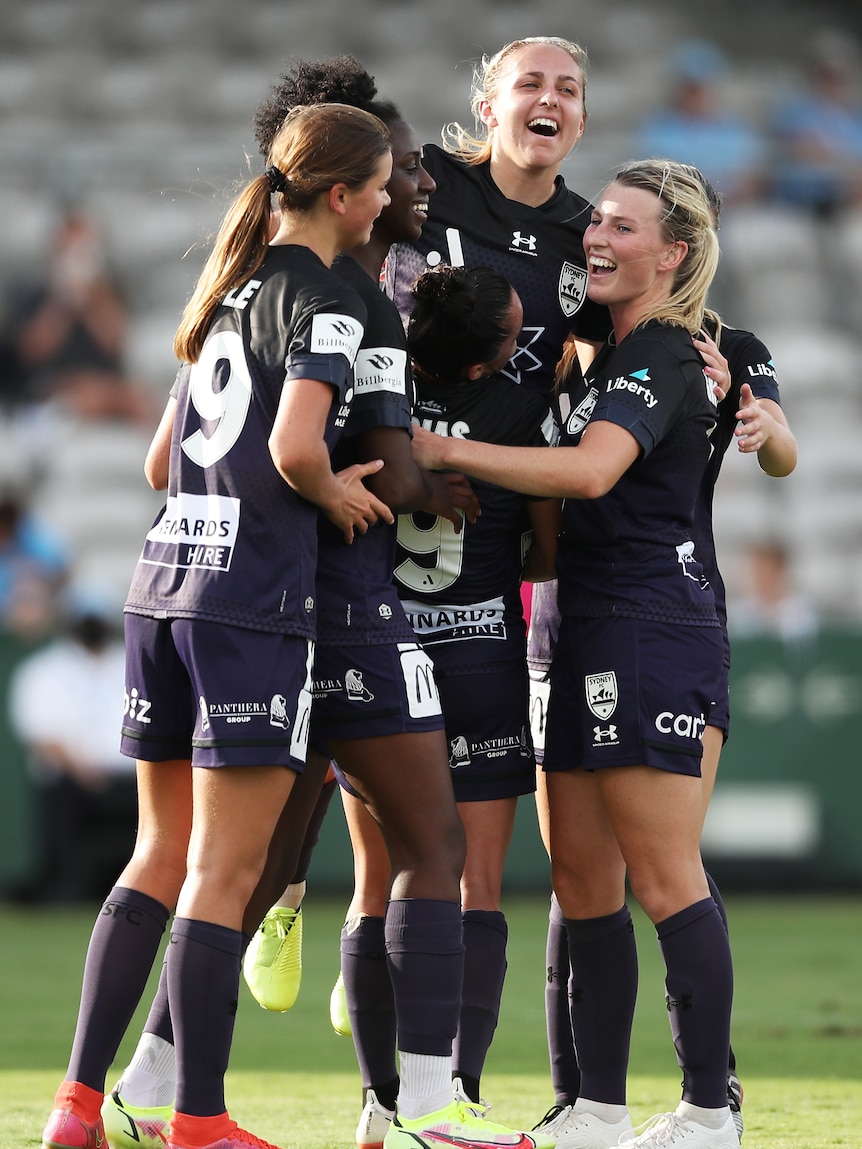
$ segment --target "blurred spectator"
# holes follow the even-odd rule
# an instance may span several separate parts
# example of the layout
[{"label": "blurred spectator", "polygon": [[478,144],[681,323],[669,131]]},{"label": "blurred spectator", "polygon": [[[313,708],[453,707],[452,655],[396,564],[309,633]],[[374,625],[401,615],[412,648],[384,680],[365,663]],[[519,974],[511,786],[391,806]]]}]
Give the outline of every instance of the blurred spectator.
[{"label": "blurred spectator", "polygon": [[828,29],[814,39],[807,86],[791,93],[776,107],[771,127],[776,149],[774,193],[777,199],[820,215],[829,215],[852,204],[862,204],[862,98],[860,94],[859,77],[862,60],[859,46],[844,34]]},{"label": "blurred spectator", "polygon": [[148,393],[124,374],[124,357],[128,320],[126,306],[108,269],[101,237],[95,224],[78,206],[65,208],[49,250],[49,262],[44,281],[35,285],[9,317],[8,341],[15,359],[14,377],[4,380],[7,400],[30,407],[54,400],[75,414],[87,418],[121,418],[152,423],[154,414]]},{"label": "blurred spectator", "polygon": [[64,546],[54,534],[35,520],[29,510],[23,482],[0,478],[0,627],[26,642],[38,641],[55,628],[58,596],[68,574],[69,558]]},{"label": "blurred spectator", "polygon": [[38,791],[39,821],[37,882],[32,896],[41,901],[64,902],[103,897],[115,873],[132,850],[136,823],[135,763],[118,752],[124,690],[124,647],[120,636],[121,608],[105,596],[78,589],[69,595],[65,632],[26,658],[14,669],[9,688],[9,717],[12,730],[27,751],[30,774]]},{"label": "blurred spectator", "polygon": [[634,142],[634,154],[671,159],[694,165],[710,179],[728,203],[762,196],[764,182],[761,166],[764,147],[761,137],[752,124],[725,109],[723,86],[729,71],[727,59],[713,41],[693,40],[680,43],[672,53],[668,66],[671,88],[665,105],[655,111],[642,122]]},{"label": "blurred spectator", "polygon": [[744,595],[731,597],[728,606],[728,621],[730,630],[741,638],[768,635],[790,643],[813,638],[818,628],[818,620],[813,603],[794,589],[790,555],[784,544],[776,540],[762,540],[752,545],[747,556]]}]

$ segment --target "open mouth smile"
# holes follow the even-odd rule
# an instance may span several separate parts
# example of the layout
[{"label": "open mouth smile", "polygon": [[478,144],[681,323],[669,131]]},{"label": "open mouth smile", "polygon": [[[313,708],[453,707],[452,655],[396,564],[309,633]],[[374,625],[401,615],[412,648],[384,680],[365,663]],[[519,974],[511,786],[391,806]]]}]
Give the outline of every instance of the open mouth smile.
[{"label": "open mouth smile", "polygon": [[560,129],[558,124],[554,121],[548,118],[536,118],[528,122],[527,126],[530,131],[534,133],[547,138],[551,138],[557,135]]}]

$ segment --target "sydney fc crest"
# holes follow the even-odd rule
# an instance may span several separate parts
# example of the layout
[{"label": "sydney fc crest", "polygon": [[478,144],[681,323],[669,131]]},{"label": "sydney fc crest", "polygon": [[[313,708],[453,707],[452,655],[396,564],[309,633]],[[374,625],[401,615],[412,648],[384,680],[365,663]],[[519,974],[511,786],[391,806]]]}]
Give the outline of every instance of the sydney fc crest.
[{"label": "sydney fc crest", "polygon": [[612,671],[603,673],[585,676],[586,699],[590,710],[597,718],[606,719],[614,712],[618,700],[617,683],[615,673]]},{"label": "sydney fc crest", "polygon": [[565,316],[570,317],[580,309],[586,297],[587,285],[588,278],[586,269],[577,266],[565,260],[561,268],[558,286],[558,297],[561,308]]}]

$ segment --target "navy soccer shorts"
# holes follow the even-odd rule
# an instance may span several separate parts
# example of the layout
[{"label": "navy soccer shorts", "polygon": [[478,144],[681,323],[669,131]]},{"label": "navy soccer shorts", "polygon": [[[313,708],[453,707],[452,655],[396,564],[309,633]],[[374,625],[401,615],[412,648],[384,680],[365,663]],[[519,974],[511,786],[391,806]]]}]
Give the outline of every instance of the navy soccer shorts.
[{"label": "navy soccer shorts", "polygon": [[610,766],[645,765],[685,775],[699,776],[702,753],[701,737],[717,694],[723,670],[721,631],[717,628],[686,626],[618,617],[594,619],[564,618],[550,674],[550,697],[545,734],[544,770],[553,771],[583,767],[589,770]]},{"label": "navy soccer shorts", "polygon": [[147,761],[189,759],[197,767],[284,765],[300,772],[304,765],[310,723],[313,644],[304,638],[261,632],[202,620],[161,619],[125,614],[126,674],[121,749],[125,755]]},{"label": "navy soccer shorts", "polygon": [[412,732],[418,733],[442,729],[445,725],[432,661],[417,642],[404,641],[377,645],[318,646],[315,653],[311,745],[329,756],[329,741],[365,739]]}]

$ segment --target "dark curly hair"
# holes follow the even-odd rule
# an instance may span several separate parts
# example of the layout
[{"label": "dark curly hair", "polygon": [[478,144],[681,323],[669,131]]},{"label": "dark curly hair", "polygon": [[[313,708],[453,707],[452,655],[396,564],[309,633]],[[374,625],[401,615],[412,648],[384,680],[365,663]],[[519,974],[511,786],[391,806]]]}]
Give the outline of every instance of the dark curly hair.
[{"label": "dark curly hair", "polygon": [[512,287],[505,277],[487,267],[464,268],[443,265],[420,275],[412,289],[413,305],[407,329],[408,348],[416,368],[428,377],[444,382],[458,380],[464,368],[493,359],[507,338],[507,324],[512,304]]},{"label": "dark curly hair", "polygon": [[347,54],[314,61],[294,60],[290,68],[273,87],[269,98],[260,105],[253,119],[254,132],[262,156],[268,157],[276,134],[283,124],[289,112],[296,106],[320,103],[341,103],[371,113],[388,125],[403,118],[397,107],[392,102],[377,100],[377,88],[374,78],[356,58]]}]

